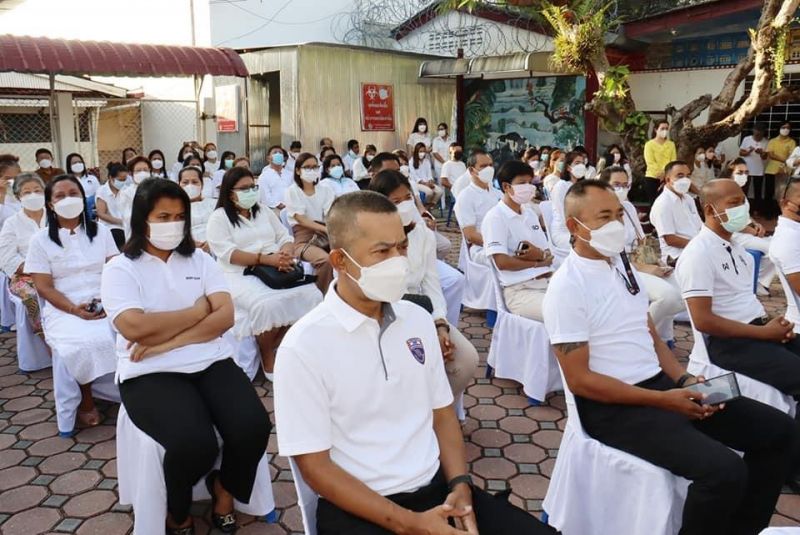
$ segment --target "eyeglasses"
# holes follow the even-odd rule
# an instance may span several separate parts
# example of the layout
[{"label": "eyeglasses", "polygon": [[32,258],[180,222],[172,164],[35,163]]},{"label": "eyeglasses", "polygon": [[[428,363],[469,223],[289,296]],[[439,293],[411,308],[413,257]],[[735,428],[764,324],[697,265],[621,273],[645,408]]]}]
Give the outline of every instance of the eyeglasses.
[{"label": "eyeglasses", "polygon": [[241,192],[252,191],[256,191],[260,190],[258,185],[254,185],[252,186],[240,188],[232,188],[232,191]]}]

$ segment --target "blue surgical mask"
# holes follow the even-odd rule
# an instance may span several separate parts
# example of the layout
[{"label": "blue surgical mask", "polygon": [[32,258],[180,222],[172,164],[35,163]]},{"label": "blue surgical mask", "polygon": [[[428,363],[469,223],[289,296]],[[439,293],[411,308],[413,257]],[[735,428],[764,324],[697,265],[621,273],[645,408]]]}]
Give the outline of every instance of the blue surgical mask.
[{"label": "blue surgical mask", "polygon": [[727,232],[734,233],[742,231],[750,222],[749,207],[749,202],[745,201],[742,205],[726,209],[725,214],[727,217],[727,221],[721,221],[721,215],[717,212],[716,208],[712,206],[716,216],[720,221],[722,226]]},{"label": "blue surgical mask", "polygon": [[114,182],[114,186],[118,189],[122,189],[128,186],[128,180],[120,180],[114,179],[113,182]]},{"label": "blue surgical mask", "polygon": [[224,167],[227,169],[229,169],[233,167],[234,161],[233,159],[228,159],[224,160]]},{"label": "blue surgical mask", "polygon": [[337,180],[342,178],[344,174],[344,170],[342,166],[338,165],[329,168],[329,174],[332,178],[337,179]]},{"label": "blue surgical mask", "polygon": [[283,154],[279,152],[280,153],[275,153],[271,156],[271,160],[274,165],[284,165],[285,162]]}]

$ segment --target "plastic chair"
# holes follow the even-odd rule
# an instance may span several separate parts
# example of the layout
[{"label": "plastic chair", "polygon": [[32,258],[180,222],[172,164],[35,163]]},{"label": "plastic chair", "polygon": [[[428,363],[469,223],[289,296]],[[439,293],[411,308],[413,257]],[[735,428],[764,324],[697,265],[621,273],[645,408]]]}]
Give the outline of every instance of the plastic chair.
[{"label": "plastic chair", "polygon": [[[134,510],[134,535],[148,535],[156,533],[163,533],[165,520],[167,515],[167,502],[163,468],[164,448],[135,425],[127,414],[125,408],[121,405],[117,419],[116,436],[119,503],[126,505],[132,505]],[[235,509],[243,513],[259,517],[268,522],[275,522],[277,517],[272,489],[268,458],[265,454],[258,466],[254,485],[249,504],[234,501]],[[210,499],[203,477],[193,488],[193,499],[197,501]],[[219,467],[221,460],[221,454],[214,467]],[[224,446],[218,436],[219,445]]]},{"label": "plastic chair", "polygon": [[762,531],[759,535],[800,535],[800,528],[794,527],[771,527],[773,528],[768,528]]},{"label": "plastic chair", "polygon": [[548,516],[548,523],[565,535],[605,535],[612,534],[639,535],[675,535],[680,529],[684,504],[689,481],[633,455],[606,445],[588,436],[582,428],[574,397],[564,379],[564,388],[568,418],[551,479],[543,504]]},{"label": "plastic chair", "polygon": [[538,404],[545,400],[547,393],[560,390],[562,386],[557,363],[544,324],[512,313],[506,307],[496,269],[493,260],[491,272],[497,307],[497,321],[493,331],[487,364],[498,378],[512,379],[522,384],[524,393],[532,404]]},{"label": "plastic chair", "polygon": [[[464,296],[462,302],[464,306],[477,310],[495,310],[496,304],[496,298],[491,285],[491,267],[474,262],[467,255],[465,258],[466,265],[465,274],[465,287]],[[462,248],[466,248],[466,244],[462,236]]]},{"label": "plastic chair", "polygon": [[24,373],[31,372],[47,368],[52,366],[52,360],[47,346],[41,338],[34,333],[27,315],[27,311],[21,300],[16,296],[9,293],[9,298],[15,310],[17,330],[16,335],[16,342],[18,366],[20,371]]},{"label": "plastic chair", "polygon": [[[787,302],[787,310],[786,315],[788,315],[788,309],[791,307],[795,308],[795,313],[800,309],[800,299],[786,278],[779,263],[775,262],[777,270],[776,271],[785,294]],[[800,324],[796,324],[794,328],[795,333],[800,332]]]},{"label": "plastic chair", "polygon": [[547,200],[539,203],[539,205],[546,228],[548,239],[549,240],[551,226],[553,215],[553,209],[551,201]]},{"label": "plastic chair", "polygon": [[319,496],[304,480],[300,471],[293,458],[289,457],[289,463],[295,487],[304,528],[305,535],[317,535],[316,522],[316,515]]},{"label": "plastic chair", "polygon": [[230,329],[223,335],[223,339],[228,342],[231,348],[234,361],[245,373],[252,382],[261,366],[261,359],[257,344],[254,336],[246,337],[239,341]]},{"label": "plastic chair", "polygon": [[8,277],[2,272],[0,272],[0,329],[4,332],[10,331],[12,326],[15,325],[16,314],[15,305],[11,298],[13,297],[8,288]]},{"label": "plastic chair", "polygon": [[[777,389],[771,386],[742,374],[736,372],[736,376],[742,395],[771,406],[794,417],[797,403],[792,396],[784,394]],[[702,375],[707,378],[711,378],[730,372],[717,366],[710,361],[706,345],[705,335],[697,330],[693,321],[691,321],[694,341],[694,345],[690,356],[687,371],[695,375]]]},{"label": "plastic chair", "polygon": [[753,292],[756,293],[758,288],[758,281],[760,270],[761,262],[764,255],[761,251],[754,250],[750,249],[746,249],[749,254],[753,256],[754,262],[753,285]]}]

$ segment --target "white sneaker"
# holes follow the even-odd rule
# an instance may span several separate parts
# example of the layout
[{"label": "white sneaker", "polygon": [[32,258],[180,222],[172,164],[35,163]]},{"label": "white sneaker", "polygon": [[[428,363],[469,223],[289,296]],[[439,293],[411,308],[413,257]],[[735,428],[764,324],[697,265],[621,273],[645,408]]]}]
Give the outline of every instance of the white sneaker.
[{"label": "white sneaker", "polygon": [[265,371],[265,376],[268,381],[273,382],[274,378],[274,373],[266,373]]},{"label": "white sneaker", "polygon": [[770,293],[768,289],[761,285],[758,285],[757,292],[756,290],[756,295],[760,297],[769,297]]}]

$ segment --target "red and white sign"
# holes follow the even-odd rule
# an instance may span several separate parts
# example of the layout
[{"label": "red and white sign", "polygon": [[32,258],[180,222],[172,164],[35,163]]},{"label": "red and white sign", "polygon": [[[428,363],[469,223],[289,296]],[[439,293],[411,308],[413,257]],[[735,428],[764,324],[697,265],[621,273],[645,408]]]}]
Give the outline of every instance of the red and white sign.
[{"label": "red and white sign", "polygon": [[394,116],[394,103],[393,86],[387,84],[361,83],[361,131],[395,131]]},{"label": "red and white sign", "polygon": [[226,86],[220,86],[215,88],[216,111],[217,119],[217,132],[226,133],[238,132],[239,99],[238,97],[239,93],[237,85],[230,85]]}]

